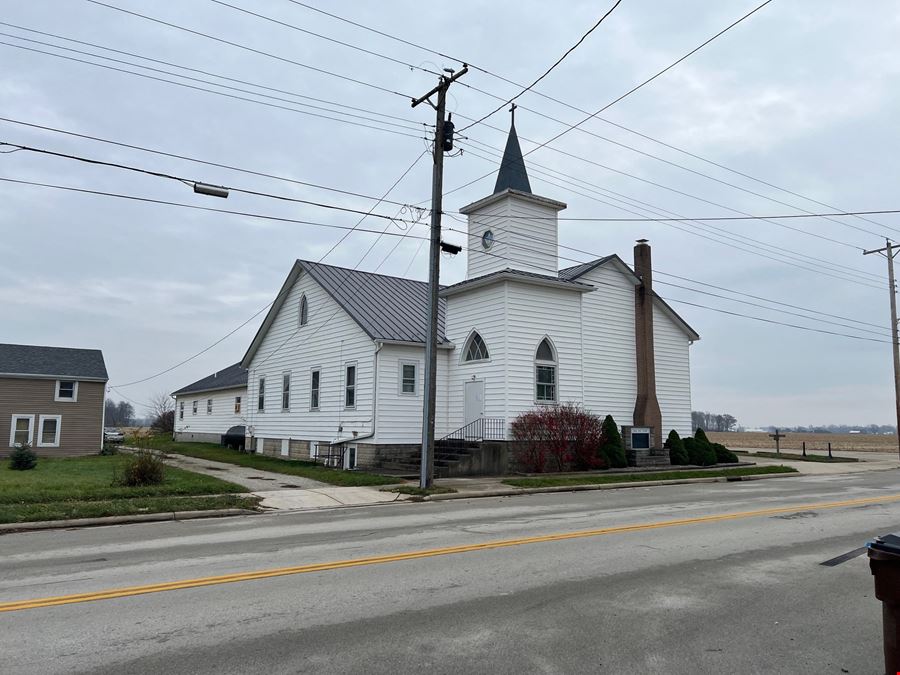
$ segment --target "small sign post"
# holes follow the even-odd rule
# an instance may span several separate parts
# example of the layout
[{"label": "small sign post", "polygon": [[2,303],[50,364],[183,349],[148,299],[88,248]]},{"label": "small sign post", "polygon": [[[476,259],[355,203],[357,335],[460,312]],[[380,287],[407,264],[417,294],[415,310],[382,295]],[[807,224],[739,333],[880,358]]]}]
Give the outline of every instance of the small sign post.
[{"label": "small sign post", "polygon": [[775,440],[776,449],[776,453],[780,456],[780,440],[786,437],[785,435],[780,433],[779,429],[776,429],[774,434],[769,434],[771,438]]}]

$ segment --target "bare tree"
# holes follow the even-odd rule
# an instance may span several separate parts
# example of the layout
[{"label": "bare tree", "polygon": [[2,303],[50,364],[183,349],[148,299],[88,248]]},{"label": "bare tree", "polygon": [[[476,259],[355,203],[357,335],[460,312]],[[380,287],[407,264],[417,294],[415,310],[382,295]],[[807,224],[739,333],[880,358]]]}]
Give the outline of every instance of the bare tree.
[{"label": "bare tree", "polygon": [[149,404],[151,423],[151,428],[156,431],[170,433],[174,431],[174,417],[175,405],[174,401],[170,395],[166,393],[158,393],[151,397]]}]

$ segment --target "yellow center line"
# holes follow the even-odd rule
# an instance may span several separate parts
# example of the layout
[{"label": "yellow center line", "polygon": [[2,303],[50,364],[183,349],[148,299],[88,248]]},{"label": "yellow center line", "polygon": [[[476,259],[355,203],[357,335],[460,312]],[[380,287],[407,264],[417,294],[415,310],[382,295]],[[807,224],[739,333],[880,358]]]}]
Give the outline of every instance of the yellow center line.
[{"label": "yellow center line", "polygon": [[8,612],[147,594],[308,573],[396,562],[539,543],[560,541],[696,524],[726,521],[800,511],[817,510],[880,503],[891,503],[900,501],[900,494],[837,501],[804,504],[681,519],[668,520],[642,524],[626,525],[513,539],[491,541],[482,543],[412,551],[388,555],[311,564],[199,578],[76,594],[0,603],[0,612]]}]

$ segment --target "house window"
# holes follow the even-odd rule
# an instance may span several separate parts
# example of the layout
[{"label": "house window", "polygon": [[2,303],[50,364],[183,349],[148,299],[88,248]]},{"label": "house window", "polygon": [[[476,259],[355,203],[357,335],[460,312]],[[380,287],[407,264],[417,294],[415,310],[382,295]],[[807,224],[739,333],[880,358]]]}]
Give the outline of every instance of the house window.
[{"label": "house window", "polygon": [[557,401],[557,360],[555,351],[548,338],[544,338],[539,345],[535,357],[535,398],[536,402],[551,403]]},{"label": "house window", "polygon": [[207,415],[211,415],[213,410],[213,399],[209,399],[207,400],[206,413]]},{"label": "house window", "polygon": [[57,415],[41,415],[39,419],[39,427],[37,443],[38,447],[59,447],[61,431],[61,416]]},{"label": "house window", "polygon": [[316,370],[311,371],[310,392],[310,410],[319,410],[320,392],[320,370],[316,369]]},{"label": "house window", "polygon": [[179,419],[183,419],[184,415],[184,408],[185,406],[184,401],[181,401],[179,405]]},{"label": "house window", "polygon": [[282,411],[288,411],[290,408],[290,397],[291,377],[291,373],[284,373],[282,380]]},{"label": "house window", "polygon": [[198,401],[194,400],[192,403],[192,415],[197,415],[198,411]]},{"label": "house window", "polygon": [[415,395],[417,392],[417,364],[413,362],[400,362],[400,394]]},{"label": "house window", "polygon": [[242,400],[241,396],[237,396],[235,397],[234,406],[234,414],[240,414],[241,412],[241,400]]},{"label": "house window", "polygon": [[265,406],[265,377],[259,378],[258,399],[258,412],[264,412]]},{"label": "house window", "polygon": [[33,440],[33,431],[34,415],[13,415],[11,421],[11,426],[9,447],[19,447],[25,444],[32,444]]},{"label": "house window", "polygon": [[488,350],[482,337],[477,332],[473,332],[467,342],[464,352],[464,362],[469,362],[484,361],[490,358]]},{"label": "house window", "polygon": [[302,326],[308,324],[308,303],[305,294],[301,298],[299,305],[299,325]]},{"label": "house window", "polygon": [[73,402],[77,401],[78,383],[77,381],[58,380],[56,386],[55,401],[68,401]]},{"label": "house window", "polygon": [[356,364],[351,365],[347,365],[345,371],[345,407],[350,408],[355,407],[356,375]]}]

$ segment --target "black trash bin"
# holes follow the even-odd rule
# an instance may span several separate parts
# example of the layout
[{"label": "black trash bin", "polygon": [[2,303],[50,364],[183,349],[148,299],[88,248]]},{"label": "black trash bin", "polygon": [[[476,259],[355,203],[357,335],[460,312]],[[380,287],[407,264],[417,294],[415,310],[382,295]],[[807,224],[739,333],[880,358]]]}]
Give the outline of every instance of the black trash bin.
[{"label": "black trash bin", "polygon": [[885,664],[885,672],[891,674],[900,672],[900,535],[890,534],[876,538],[867,544],[871,572],[875,578],[875,597],[883,603],[883,637]]}]

